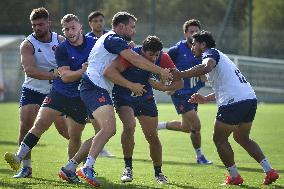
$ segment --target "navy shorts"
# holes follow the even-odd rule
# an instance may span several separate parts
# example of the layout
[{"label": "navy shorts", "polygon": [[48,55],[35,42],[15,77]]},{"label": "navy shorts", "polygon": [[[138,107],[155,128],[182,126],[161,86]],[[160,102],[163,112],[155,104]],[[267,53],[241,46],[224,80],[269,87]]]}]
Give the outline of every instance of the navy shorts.
[{"label": "navy shorts", "polygon": [[[86,106],[89,112],[93,112],[98,108],[105,105],[113,105],[111,98],[108,91],[105,89],[99,87],[92,83],[89,79],[83,78],[80,89],[80,95],[82,100]],[[90,116],[91,119],[93,119],[93,116]]]},{"label": "navy shorts", "polygon": [[50,94],[47,95],[43,102],[42,107],[48,107],[52,109],[56,110],[64,114],[68,117],[70,117],[76,122],[81,124],[85,124],[87,119],[87,111],[85,106],[83,102],[78,95],[78,97],[68,97],[54,90],[51,90]]},{"label": "navy shorts", "polygon": [[23,87],[22,90],[21,96],[20,99],[20,107],[30,104],[36,104],[40,106],[47,95],[47,94],[40,93],[36,91]]},{"label": "navy shorts", "polygon": [[250,99],[246,100],[238,102],[228,105],[219,107],[218,110],[217,114],[216,119],[224,123],[232,125],[237,125],[241,123],[248,123],[253,121],[256,113],[257,105],[257,100],[255,99]]},{"label": "navy shorts", "polygon": [[171,98],[174,105],[178,114],[183,114],[189,111],[193,110],[197,111],[198,105],[197,103],[191,103],[187,101],[191,98],[191,95],[193,94],[185,94],[181,95],[171,95]]},{"label": "navy shorts", "polygon": [[115,96],[114,99],[115,108],[118,110],[119,107],[124,106],[128,106],[132,108],[135,116],[144,116],[157,117],[158,115],[158,111],[155,100],[154,98],[151,98],[144,101],[135,101],[137,102],[130,101],[124,98],[120,98],[119,96]]}]

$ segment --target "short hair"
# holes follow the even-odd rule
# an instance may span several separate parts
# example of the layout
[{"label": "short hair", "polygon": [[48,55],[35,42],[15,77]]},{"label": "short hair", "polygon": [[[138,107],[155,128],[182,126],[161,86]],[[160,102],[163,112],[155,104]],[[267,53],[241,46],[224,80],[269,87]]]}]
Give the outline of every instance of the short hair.
[{"label": "short hair", "polygon": [[42,18],[46,20],[50,19],[49,18],[49,12],[44,7],[40,7],[40,8],[33,9],[30,15],[30,19],[31,21],[33,20],[42,19]]},{"label": "short hair", "polygon": [[114,26],[114,27],[121,23],[125,24],[126,26],[129,23],[130,19],[135,20],[133,21],[137,21],[137,18],[133,15],[127,12],[117,12],[113,17],[112,22],[112,26]]},{"label": "short hair", "polygon": [[189,27],[192,26],[197,26],[200,30],[201,28],[201,24],[199,20],[195,19],[191,19],[187,21],[183,24],[183,31],[186,32],[187,32]]},{"label": "short hair", "polygon": [[67,14],[64,16],[63,17],[61,20],[61,25],[63,25],[63,23],[67,23],[74,20],[75,21],[79,23],[80,22],[78,17],[76,15],[72,14]]},{"label": "short hair", "polygon": [[155,52],[160,51],[163,49],[163,45],[161,40],[156,36],[149,36],[151,35],[147,36],[147,38],[143,41],[142,48],[144,52],[147,51]]},{"label": "short hair", "polygon": [[202,31],[196,33],[192,36],[195,41],[200,43],[205,42],[208,49],[209,48],[214,48],[216,45],[215,41],[212,35],[209,31],[202,30]]},{"label": "short hair", "polygon": [[102,16],[104,18],[103,12],[102,14],[100,11],[95,11],[91,12],[88,16],[88,21],[91,22],[93,18],[95,18],[99,16]]}]

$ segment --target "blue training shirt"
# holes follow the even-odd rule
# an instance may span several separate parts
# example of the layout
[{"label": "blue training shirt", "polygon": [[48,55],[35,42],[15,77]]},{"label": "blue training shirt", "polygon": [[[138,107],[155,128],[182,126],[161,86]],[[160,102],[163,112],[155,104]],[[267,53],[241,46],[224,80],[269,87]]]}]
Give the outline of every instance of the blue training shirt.
[{"label": "blue training shirt", "polygon": [[[183,41],[180,41],[174,46],[170,48],[169,49],[168,53],[178,70],[182,71],[187,70],[199,64],[201,64],[201,59],[196,58],[193,54],[190,48],[189,48],[186,40],[181,40]],[[191,78],[184,78],[184,88],[181,89],[176,91],[174,95],[192,94],[196,92],[206,84],[198,77],[193,77]]]},{"label": "blue training shirt", "polygon": [[[84,40],[82,44],[79,46],[74,46],[70,44],[68,40],[63,41],[57,48],[55,53],[56,61],[58,67],[66,66],[70,66],[70,70],[75,71],[81,69],[83,63],[87,62],[89,55],[90,52],[94,45],[96,41],[96,39],[92,37],[88,37],[84,36]],[[64,83],[60,77],[56,79],[55,79],[53,83],[53,89],[62,94],[69,97],[76,97],[80,95],[79,87],[81,78],[76,81],[71,82],[67,83]]]}]

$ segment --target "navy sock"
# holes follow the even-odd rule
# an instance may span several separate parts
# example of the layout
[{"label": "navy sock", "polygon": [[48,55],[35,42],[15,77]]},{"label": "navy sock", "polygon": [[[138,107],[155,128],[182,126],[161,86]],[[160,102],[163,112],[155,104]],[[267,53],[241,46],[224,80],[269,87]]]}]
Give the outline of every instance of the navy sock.
[{"label": "navy sock", "polygon": [[132,165],[132,157],[128,158],[125,158],[124,156],[125,166],[126,167],[130,167],[132,169],[133,168]]},{"label": "navy sock", "polygon": [[36,137],[35,135],[31,133],[27,133],[23,140],[24,145],[25,144],[31,149],[37,144],[40,138]]},{"label": "navy sock", "polygon": [[157,175],[158,177],[161,172],[161,166],[154,166],[155,176],[156,177]]}]

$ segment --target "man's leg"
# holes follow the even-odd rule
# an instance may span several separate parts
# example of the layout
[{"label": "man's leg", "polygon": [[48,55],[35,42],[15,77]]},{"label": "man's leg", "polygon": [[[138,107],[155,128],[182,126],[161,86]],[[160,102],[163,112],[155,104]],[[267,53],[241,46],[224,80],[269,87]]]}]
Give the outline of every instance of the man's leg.
[{"label": "man's leg", "polygon": [[[39,109],[40,108],[39,105],[35,104],[26,104],[28,105],[21,106],[19,110],[20,112],[20,123],[18,143],[20,145],[24,137],[32,127],[33,125]],[[31,151],[27,153],[27,154],[23,159],[23,167],[19,173],[13,176],[13,178],[21,178],[32,177],[31,155]]]},{"label": "man's leg", "polygon": [[158,117],[143,116],[139,116],[138,119],[142,128],[142,130],[146,139],[149,144],[150,154],[150,156],[153,162],[154,168],[154,172],[156,180],[160,183],[163,184],[167,183],[167,177],[163,175],[161,167],[162,167],[162,146],[160,141],[158,135],[157,131]]},{"label": "man's leg", "polygon": [[131,182],[133,179],[133,175],[132,170],[133,168],[132,163],[132,159],[134,147],[135,146],[134,135],[135,130],[136,122],[133,109],[131,107],[127,106],[122,106],[118,108],[118,114],[123,126],[123,130],[121,136],[121,143],[124,157],[125,167],[124,171],[121,177],[121,181],[124,182]]},{"label": "man's leg", "polygon": [[69,135],[68,134],[68,128],[66,120],[66,117],[64,116],[58,116],[54,122],[54,124],[59,134],[68,140],[70,139]]},{"label": "man's leg", "polygon": [[47,107],[41,107],[39,111],[34,125],[30,130],[25,136],[19,147],[18,151],[16,155],[7,152],[5,155],[5,160],[9,163],[12,168],[12,169],[16,170],[19,168],[21,160],[25,157],[38,142],[38,141],[43,133],[51,126],[56,117],[57,116],[61,113],[57,111]]},{"label": "man's leg", "polygon": [[277,180],[279,177],[278,173],[273,169],[268,160],[264,155],[261,149],[258,144],[249,137],[252,124],[252,122],[248,122],[250,123],[241,123],[239,127],[235,130],[233,134],[235,141],[239,144],[247,151],[249,155],[257,161],[262,166],[263,170],[266,174],[266,176],[263,184],[268,185]]},{"label": "man's leg", "polygon": [[70,138],[69,140],[68,149],[68,154],[70,160],[76,154],[79,149],[81,145],[81,140],[82,132],[84,129],[84,124],[82,124],[78,123],[71,118],[68,117],[66,121],[67,121],[68,127],[68,134]]}]

